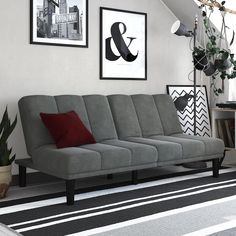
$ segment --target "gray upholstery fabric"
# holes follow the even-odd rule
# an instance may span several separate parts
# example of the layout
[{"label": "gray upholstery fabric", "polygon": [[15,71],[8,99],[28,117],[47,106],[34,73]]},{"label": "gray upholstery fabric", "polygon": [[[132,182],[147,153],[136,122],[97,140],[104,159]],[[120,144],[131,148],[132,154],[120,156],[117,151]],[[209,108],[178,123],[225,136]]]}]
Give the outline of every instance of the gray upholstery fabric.
[{"label": "gray upholstery fabric", "polygon": [[132,165],[141,165],[149,163],[157,162],[158,158],[158,154],[156,148],[152,146],[143,144],[130,142],[126,141],[118,140],[108,140],[103,142],[103,143],[108,144],[114,146],[125,148],[130,150],[132,154],[131,166]]},{"label": "gray upholstery fabric", "polygon": [[111,95],[107,97],[109,98],[108,99],[112,113],[116,128],[119,138],[132,137],[132,136],[136,137],[140,137],[142,135],[140,126],[139,125],[138,119],[132,100],[130,96],[126,95]]},{"label": "gray upholstery fabric", "polygon": [[117,138],[117,136],[110,108],[109,109],[109,104],[106,97],[101,95],[89,95],[87,96],[83,96],[84,101],[85,103],[88,116],[92,131],[93,134],[97,142],[100,142],[104,140]]},{"label": "gray upholstery fabric", "polygon": [[172,136],[181,138],[201,141],[205,144],[205,154],[208,155],[223,154],[224,150],[224,144],[222,140],[217,138],[213,138],[207,137],[196,136],[184,134],[176,134]]},{"label": "gray upholstery fabric", "polygon": [[98,152],[101,155],[102,169],[110,169],[122,167],[126,167],[131,165],[132,154],[130,150],[124,148],[112,146],[110,145],[98,143],[94,144],[90,144],[81,146],[81,148],[82,148]]},{"label": "gray upholstery fabric", "polygon": [[181,138],[170,136],[152,136],[151,139],[166,141],[180,144],[182,146],[182,150],[183,158],[189,158],[193,157],[204,156],[205,154],[205,146],[203,142],[197,140],[193,140],[185,138]]},{"label": "gray upholstery fabric", "polygon": [[208,161],[213,159],[222,158],[222,154],[217,154],[213,155],[207,155],[196,157],[181,159],[177,160],[157,162],[157,166],[163,167],[161,166],[176,165],[186,163],[200,161],[206,161],[206,160]]},{"label": "gray upholstery fabric", "polygon": [[32,155],[33,162],[38,170],[44,170],[53,174],[59,175],[68,176],[72,174],[79,173],[101,170],[101,164],[102,166],[101,158],[100,154],[97,152],[84,149],[76,147],[72,147],[68,148],[58,149],[53,145],[46,145],[36,149],[35,149]]},{"label": "gray upholstery fabric", "polygon": [[183,132],[178,119],[176,109],[173,102],[172,98],[168,95],[164,94],[159,94],[157,95],[153,95],[159,114],[161,119],[162,125],[164,132],[165,135],[169,135],[179,133],[183,133]]},{"label": "gray upholstery fabric", "polygon": [[56,104],[57,102],[58,111],[59,113],[63,113],[71,111],[75,111],[78,114],[82,121],[85,126],[91,131],[91,129],[88,118],[84,102],[82,97],[81,96],[73,95],[62,95],[60,96],[55,96]]},{"label": "gray upholstery fabric", "polygon": [[[39,95],[23,97],[19,102],[19,106],[24,133],[28,152],[32,157],[34,167],[42,172],[66,179],[112,173],[166,165],[222,157],[224,150],[224,145],[222,140],[210,138],[184,135],[182,132],[174,104],[170,96],[162,94],[163,95],[133,95],[132,97],[127,95],[111,95],[107,97],[100,95],[81,96],[71,95],[55,96],[57,97]],[[72,110],[76,111],[88,129],[90,129],[99,143],[61,149],[57,149],[48,131],[42,122],[39,114],[40,112],[51,113],[66,112]],[[117,140],[118,137],[123,140]]]},{"label": "gray upholstery fabric", "polygon": [[147,95],[142,94],[138,95],[135,95],[131,96],[133,102],[135,107],[139,122],[142,132],[142,137],[146,137],[154,135],[160,135],[164,133],[162,127],[161,122],[158,111],[153,98],[151,95]]},{"label": "gray upholstery fabric", "polygon": [[27,149],[28,154],[31,155],[33,150],[36,148],[46,144],[50,144],[54,143],[53,139],[41,120],[40,116],[40,112],[49,113],[57,113],[58,111],[56,103],[54,97],[50,96],[38,95],[32,96],[27,96],[20,99],[18,104],[19,106],[20,113]]},{"label": "gray upholstery fabric", "polygon": [[132,142],[145,144],[153,146],[157,149],[158,153],[158,162],[168,161],[182,159],[182,147],[180,144],[171,142],[155,140],[154,139],[135,137],[130,137],[125,139],[128,141],[130,141]]}]

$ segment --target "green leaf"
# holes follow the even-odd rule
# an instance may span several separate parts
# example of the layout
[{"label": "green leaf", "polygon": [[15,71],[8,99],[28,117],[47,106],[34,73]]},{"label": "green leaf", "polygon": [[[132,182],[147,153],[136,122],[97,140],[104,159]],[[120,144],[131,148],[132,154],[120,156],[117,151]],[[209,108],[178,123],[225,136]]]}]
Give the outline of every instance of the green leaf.
[{"label": "green leaf", "polygon": [[224,60],[228,59],[229,56],[229,52],[224,52],[222,55],[222,60]]},{"label": "green leaf", "polygon": [[9,164],[13,164],[12,163],[15,159],[16,155],[13,155],[12,158],[9,159]]},{"label": "green leaf", "polygon": [[9,165],[9,154],[8,156],[9,152],[7,146],[7,145],[5,142],[4,145],[1,145],[0,152],[0,166],[5,166]]},{"label": "green leaf", "polygon": [[235,31],[233,29],[233,31],[232,40],[231,38],[230,46],[233,44],[235,36]]},{"label": "green leaf", "polygon": [[225,7],[223,6],[221,7],[219,7],[220,12],[221,11],[225,11]]},{"label": "green leaf", "polygon": [[225,77],[226,75],[221,74],[220,77],[222,80],[225,80]]},{"label": "green leaf", "polygon": [[213,35],[210,37],[211,41],[216,41],[216,37]]},{"label": "green leaf", "polygon": [[12,152],[12,148],[8,149],[7,140],[15,128],[17,123],[17,115],[15,118],[12,124],[8,116],[7,107],[6,108],[0,124],[0,166],[6,166],[12,163],[12,160],[13,162],[15,158],[15,154],[14,156],[10,158]]},{"label": "green leaf", "polygon": [[206,44],[206,48],[209,50],[212,49],[212,45],[211,42],[209,42]]},{"label": "green leaf", "polygon": [[216,47],[215,50],[216,54],[219,54],[220,50],[220,48]]},{"label": "green leaf", "polygon": [[7,107],[6,107],[2,120],[0,124],[0,136],[2,132],[4,127],[6,126],[9,118],[8,117]]},{"label": "green leaf", "polygon": [[10,136],[14,129],[17,123],[17,117],[15,117],[15,119],[12,124],[11,126],[10,124],[10,120],[8,120],[6,127],[5,126],[2,134],[2,137],[0,139],[0,144],[6,142],[9,136]]}]

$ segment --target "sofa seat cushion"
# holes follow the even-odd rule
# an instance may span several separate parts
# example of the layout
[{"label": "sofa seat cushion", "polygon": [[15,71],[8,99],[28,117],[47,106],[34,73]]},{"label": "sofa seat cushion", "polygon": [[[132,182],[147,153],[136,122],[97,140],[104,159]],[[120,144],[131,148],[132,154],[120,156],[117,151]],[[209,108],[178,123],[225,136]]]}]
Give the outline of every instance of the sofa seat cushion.
[{"label": "sofa seat cushion", "polygon": [[208,155],[223,154],[225,149],[223,141],[221,139],[209,137],[196,136],[184,134],[176,134],[172,136],[185,139],[188,139],[200,141],[204,143],[205,145],[205,154]]},{"label": "sofa seat cushion", "polygon": [[98,152],[100,154],[101,158],[101,168],[104,170],[130,166],[131,164],[132,155],[130,150],[125,148],[112,146],[110,145],[99,143],[95,143],[97,144],[91,144],[80,146],[84,149]]},{"label": "sofa seat cushion", "polygon": [[157,140],[166,141],[180,144],[182,147],[183,158],[189,158],[201,156],[205,155],[205,146],[203,142],[198,140],[189,139],[170,136],[153,136],[149,137],[149,138]]},{"label": "sofa seat cushion", "polygon": [[101,170],[101,157],[99,153],[94,151],[84,149],[77,147],[72,147],[59,149],[54,145],[46,145],[36,149],[35,150],[32,155],[33,162],[37,169],[43,172],[58,175],[66,177],[73,174]]},{"label": "sofa seat cushion", "polygon": [[131,142],[114,139],[115,140],[109,140],[102,142],[113,146],[125,148],[130,150],[132,154],[131,165],[135,166],[136,165],[140,165],[157,162],[158,157],[158,153],[155,147],[149,145],[138,143]]},{"label": "sofa seat cushion", "polygon": [[147,138],[133,137],[128,137],[130,138],[126,138],[125,140],[137,143],[140,143],[153,146],[157,149],[158,153],[158,162],[162,162],[176,160],[182,159],[182,147],[180,144],[171,142],[156,140]]}]

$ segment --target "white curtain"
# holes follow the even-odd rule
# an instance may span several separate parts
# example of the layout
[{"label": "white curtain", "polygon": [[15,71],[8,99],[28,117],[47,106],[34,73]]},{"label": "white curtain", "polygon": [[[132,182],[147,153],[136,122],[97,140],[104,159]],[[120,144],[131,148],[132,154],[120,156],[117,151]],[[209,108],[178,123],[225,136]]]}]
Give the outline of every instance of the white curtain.
[{"label": "white curtain", "polygon": [[[235,25],[236,19],[236,15],[234,14],[227,13],[225,19],[226,25],[229,29],[227,31],[227,37],[229,42],[231,41],[232,37],[233,29],[235,32],[236,35],[236,23]],[[228,85],[229,86],[228,90],[228,94],[225,94],[224,98],[227,100],[232,101],[236,101],[236,78],[232,79],[230,79]],[[222,21],[222,18],[218,10],[216,8],[213,15],[212,13],[211,20],[218,29],[220,30],[221,25]],[[236,10],[236,1],[228,0],[226,0],[226,8],[230,8],[231,9]],[[236,36],[235,34],[235,39],[233,45],[232,44],[230,48],[232,54],[233,52],[235,55],[234,59],[236,60]]]}]

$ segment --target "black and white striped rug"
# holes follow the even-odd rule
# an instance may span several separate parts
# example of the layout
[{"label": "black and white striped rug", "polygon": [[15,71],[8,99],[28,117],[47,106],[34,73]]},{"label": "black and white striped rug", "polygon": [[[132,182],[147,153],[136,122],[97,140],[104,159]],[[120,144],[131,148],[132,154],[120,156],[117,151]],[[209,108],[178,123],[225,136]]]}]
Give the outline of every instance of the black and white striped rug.
[{"label": "black and white striped rug", "polygon": [[[4,224],[8,227],[23,235],[37,236],[38,235],[50,236],[69,235],[121,235],[191,235],[211,235],[220,231],[228,233],[233,231],[236,236],[236,229],[234,232],[234,227],[236,227],[236,172],[228,170],[223,171],[227,173],[221,173],[219,178],[216,179],[212,177],[210,172],[149,182],[140,184],[76,195],[76,203],[72,206],[65,205],[65,197],[60,197],[41,201],[19,204],[13,206],[1,207],[0,212],[0,222]],[[213,218],[220,218],[225,217],[225,219],[218,219],[214,222]],[[203,229],[207,229],[208,234]]]}]

